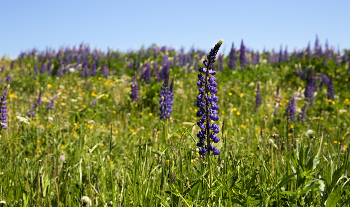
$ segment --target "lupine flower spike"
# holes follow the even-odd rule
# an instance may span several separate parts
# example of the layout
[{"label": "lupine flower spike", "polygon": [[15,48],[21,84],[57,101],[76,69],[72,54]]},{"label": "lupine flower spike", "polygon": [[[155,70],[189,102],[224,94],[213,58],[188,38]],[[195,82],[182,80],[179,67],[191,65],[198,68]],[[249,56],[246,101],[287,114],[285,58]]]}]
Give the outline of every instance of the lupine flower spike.
[{"label": "lupine flower spike", "polygon": [[[200,118],[197,124],[201,129],[197,135],[199,139],[197,146],[200,147],[199,153],[201,156],[205,156],[207,152],[209,156],[211,150],[214,155],[219,155],[220,151],[216,148],[211,145],[211,141],[215,143],[219,142],[220,140],[216,134],[220,133],[219,132],[219,127],[216,123],[210,124],[211,120],[215,121],[219,121],[218,111],[219,107],[215,104],[218,102],[218,98],[215,94],[218,92],[216,88],[217,84],[215,81],[217,79],[213,76],[217,73],[212,66],[215,61],[216,56],[221,46],[223,41],[221,39],[211,50],[208,56],[207,55],[208,60],[203,61],[205,68],[199,68],[199,71],[197,84],[199,92],[197,99],[197,106],[199,109],[196,115]],[[205,74],[205,76],[202,75]]]},{"label": "lupine flower spike", "polygon": [[159,97],[160,97],[159,101],[160,107],[159,106],[160,114],[159,112],[160,119],[169,119],[171,116],[173,102],[172,99],[172,92],[170,91],[169,84],[169,76],[168,74],[165,78],[163,85],[161,88],[160,94]]},{"label": "lupine flower spike", "polygon": [[2,129],[6,130],[7,128],[7,124],[6,126],[7,120],[7,112],[6,99],[9,89],[10,85],[9,84],[1,96],[0,103],[0,122],[1,120],[0,127],[0,132]]},{"label": "lupine flower spike", "polygon": [[332,100],[333,102],[334,100],[334,92],[333,79],[331,75],[329,78],[329,81],[327,85],[327,98]]},{"label": "lupine flower spike", "polygon": [[52,98],[49,102],[47,106],[47,110],[54,110],[55,99],[56,100],[58,96],[59,94],[60,96],[60,92]]},{"label": "lupine flower spike", "polygon": [[139,96],[138,85],[136,79],[136,72],[133,78],[133,80],[131,84],[131,97],[132,101],[137,102],[138,102]]},{"label": "lupine flower spike", "polygon": [[295,122],[296,120],[295,121],[296,109],[296,100],[294,95],[293,95],[288,104],[287,111],[286,109],[287,115],[291,120],[291,121]]},{"label": "lupine flower spike", "polygon": [[257,84],[256,99],[256,103],[255,110],[256,112],[259,111],[258,106],[262,104],[262,100],[260,90],[260,86],[261,85]]},{"label": "lupine flower spike", "polygon": [[42,104],[42,100],[41,99],[42,95],[42,91],[41,90],[37,99],[32,107],[27,114],[28,117],[35,117],[36,115],[36,113],[35,112],[37,107]]}]

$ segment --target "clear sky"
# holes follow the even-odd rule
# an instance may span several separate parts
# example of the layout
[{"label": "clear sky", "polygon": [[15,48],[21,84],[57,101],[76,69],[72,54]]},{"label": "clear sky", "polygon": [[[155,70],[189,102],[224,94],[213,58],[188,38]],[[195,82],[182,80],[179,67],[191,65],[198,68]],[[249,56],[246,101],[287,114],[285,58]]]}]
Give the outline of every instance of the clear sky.
[{"label": "clear sky", "polygon": [[72,0],[0,0],[0,56],[17,57],[21,50],[27,50],[35,47],[42,51],[48,46],[56,49],[60,46],[73,46],[84,42],[105,50],[109,47],[126,51],[130,49],[138,49],[143,45],[147,47],[153,43],[160,45],[171,45],[176,49],[180,49],[182,45],[187,50],[193,46],[208,50],[220,39],[224,40],[224,47],[227,55],[233,41],[238,48],[242,37],[248,48],[257,50],[270,49],[288,46],[289,51],[306,47],[308,41],[313,47],[316,33],[323,47],[327,37],[330,45],[341,48],[350,48],[350,25],[349,18],[350,0],[339,1],[311,0],[251,0],[239,1],[229,0],[225,1],[189,0]]}]

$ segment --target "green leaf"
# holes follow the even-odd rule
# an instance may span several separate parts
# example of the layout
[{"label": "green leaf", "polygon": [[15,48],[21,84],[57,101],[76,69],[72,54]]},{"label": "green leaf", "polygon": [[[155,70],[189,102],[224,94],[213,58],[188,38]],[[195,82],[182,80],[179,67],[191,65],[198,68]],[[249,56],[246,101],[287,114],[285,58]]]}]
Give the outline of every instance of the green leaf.
[{"label": "green leaf", "polygon": [[326,202],[326,207],[331,207],[336,206],[336,205],[341,198],[341,190],[339,187],[337,190],[330,194]]}]

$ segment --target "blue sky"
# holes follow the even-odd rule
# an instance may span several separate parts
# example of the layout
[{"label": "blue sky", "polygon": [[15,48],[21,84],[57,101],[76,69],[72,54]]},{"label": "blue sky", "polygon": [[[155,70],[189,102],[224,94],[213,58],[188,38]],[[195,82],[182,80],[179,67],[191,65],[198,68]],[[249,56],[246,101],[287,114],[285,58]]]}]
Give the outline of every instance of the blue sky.
[{"label": "blue sky", "polygon": [[0,0],[0,56],[16,57],[23,50],[27,50],[35,47],[42,51],[48,46],[56,49],[60,46],[77,45],[84,42],[105,50],[109,47],[125,51],[129,49],[138,49],[143,45],[147,47],[153,43],[160,45],[167,45],[179,49],[184,46],[186,50],[192,47],[209,50],[220,39],[224,40],[224,47],[227,55],[233,41],[238,48],[242,37],[248,48],[257,50],[270,49],[288,46],[289,52],[295,48],[304,48],[310,40],[313,47],[316,33],[323,46],[327,37],[329,44],[341,49],[350,47],[350,27],[348,11],[350,7],[350,1],[298,0],[289,1],[283,0],[216,1],[178,0],[174,1],[166,0],[157,1],[149,0],[62,0],[56,1],[40,0]]}]

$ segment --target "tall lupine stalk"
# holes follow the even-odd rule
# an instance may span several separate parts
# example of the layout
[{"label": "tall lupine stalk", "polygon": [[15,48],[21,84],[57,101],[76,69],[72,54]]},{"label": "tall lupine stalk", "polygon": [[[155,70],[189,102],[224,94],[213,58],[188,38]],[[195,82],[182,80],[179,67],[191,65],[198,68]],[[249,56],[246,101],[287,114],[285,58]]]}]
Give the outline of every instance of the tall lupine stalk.
[{"label": "tall lupine stalk", "polygon": [[[204,60],[203,62],[206,68],[199,68],[199,71],[197,84],[199,92],[197,99],[197,106],[199,109],[196,115],[200,118],[197,124],[201,129],[197,135],[199,139],[197,146],[200,147],[199,153],[201,156],[210,155],[210,151],[213,151],[213,154],[216,155],[220,154],[219,150],[211,145],[211,139],[215,144],[221,140],[216,136],[219,132],[219,127],[216,123],[210,124],[210,120],[216,121],[220,120],[217,114],[218,107],[215,103],[219,100],[216,95],[217,91],[216,87],[217,83],[215,82],[216,78],[214,76],[216,72],[212,66],[215,61],[216,56],[221,46],[223,41],[221,39],[211,50],[208,56],[207,55],[208,60]],[[202,76],[204,72],[205,76]],[[204,83],[204,88],[202,87]],[[212,133],[209,131],[212,130]]]},{"label": "tall lupine stalk", "polygon": [[334,100],[334,92],[333,79],[331,75],[330,75],[328,84],[327,85],[327,98],[332,100],[333,102]]},{"label": "tall lupine stalk", "polygon": [[314,93],[313,86],[313,80],[311,76],[308,79],[307,77],[307,82],[304,93],[305,98],[305,102],[306,101],[308,102],[310,106],[313,106],[313,95],[314,97],[313,91]]},{"label": "tall lupine stalk", "polygon": [[28,117],[35,117],[36,115],[36,113],[35,112],[37,107],[42,104],[42,99],[41,101],[42,96],[42,92],[41,90],[37,99],[32,107],[27,114]]},{"label": "tall lupine stalk", "polygon": [[136,76],[136,72],[135,74],[132,81],[131,86],[131,96],[130,96],[132,100],[132,101],[137,102],[138,102],[139,98],[138,83],[137,85]]},{"label": "tall lupine stalk", "polygon": [[240,61],[241,69],[244,70],[246,69],[246,60],[245,51],[245,47],[243,42],[243,38],[241,42],[240,53]]},{"label": "tall lupine stalk", "polygon": [[11,85],[8,85],[1,96],[0,101],[0,121],[1,119],[0,128],[0,134],[3,128],[5,131],[7,128],[7,112],[6,99],[10,86]]},{"label": "tall lupine stalk", "polygon": [[172,99],[173,95],[170,89],[169,84],[169,74],[168,74],[164,81],[163,85],[161,88],[159,97],[160,97],[159,101],[160,107],[159,105],[160,114],[159,112],[160,119],[170,119],[171,115],[173,102]]},{"label": "tall lupine stalk", "polygon": [[296,120],[295,121],[296,109],[296,102],[295,95],[293,95],[288,104],[287,111],[286,109],[287,115],[291,120],[291,121],[295,122]]},{"label": "tall lupine stalk", "polygon": [[259,105],[263,104],[262,103],[262,100],[260,90],[260,86],[261,85],[257,84],[256,99],[256,103],[255,110],[256,112],[259,111]]}]

